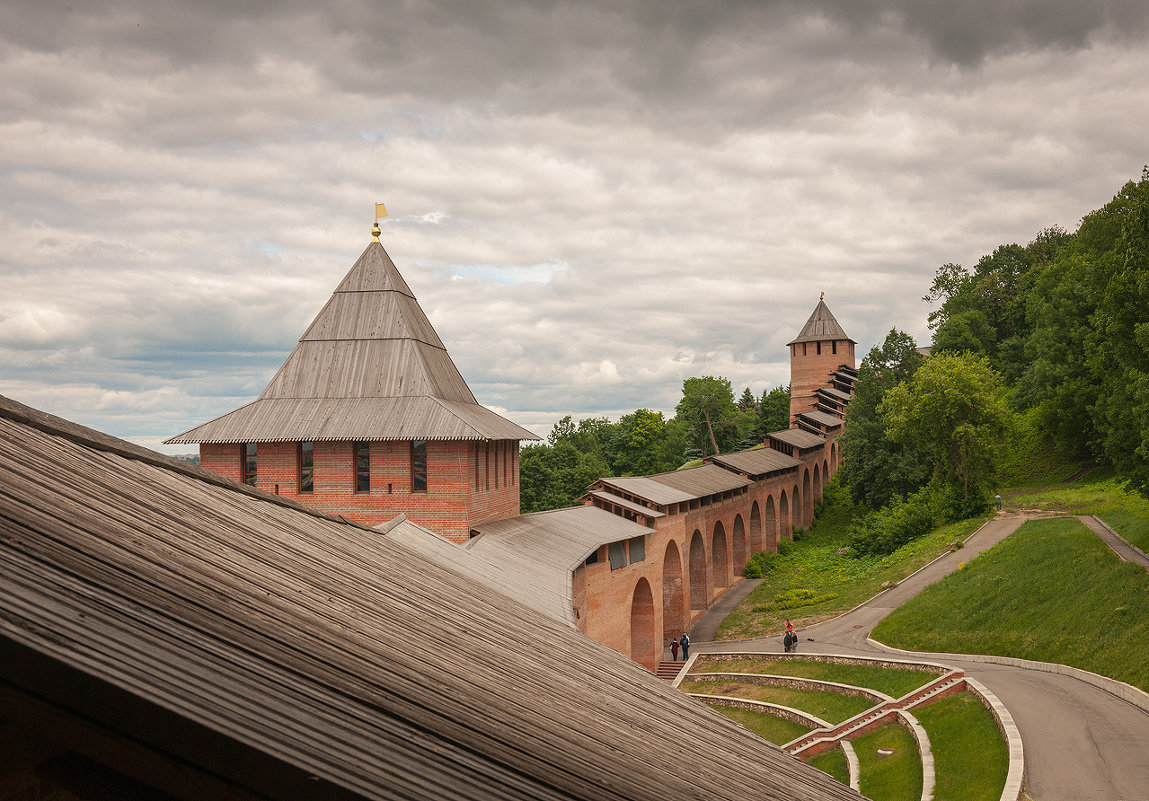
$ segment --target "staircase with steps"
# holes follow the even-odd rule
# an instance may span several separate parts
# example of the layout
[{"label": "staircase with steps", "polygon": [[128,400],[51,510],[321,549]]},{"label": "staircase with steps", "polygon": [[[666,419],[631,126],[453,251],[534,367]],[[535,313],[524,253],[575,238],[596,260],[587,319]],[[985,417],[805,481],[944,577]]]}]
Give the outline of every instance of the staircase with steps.
[{"label": "staircase with steps", "polygon": [[857,736],[895,719],[899,711],[906,711],[963,689],[965,685],[964,672],[959,670],[942,675],[896,701],[882,703],[829,729],[817,729],[782,746],[785,751],[800,758],[814,756],[829,750],[843,740]]},{"label": "staircase with steps", "polygon": [[659,661],[655,672],[658,677],[668,681],[672,681],[677,678],[682,669],[686,663],[678,661]]}]

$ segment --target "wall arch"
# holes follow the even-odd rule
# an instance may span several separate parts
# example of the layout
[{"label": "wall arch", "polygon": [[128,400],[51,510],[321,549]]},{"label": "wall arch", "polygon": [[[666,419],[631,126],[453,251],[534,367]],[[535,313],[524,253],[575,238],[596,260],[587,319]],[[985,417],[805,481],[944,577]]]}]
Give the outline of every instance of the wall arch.
[{"label": "wall arch", "polygon": [[823,482],[821,468],[820,464],[815,463],[813,475],[813,500],[815,505],[822,500],[823,494]]},{"label": "wall arch", "polygon": [[799,491],[798,485],[794,485],[791,490],[790,501],[791,521],[791,529],[787,534],[792,539],[793,529],[798,528],[803,526],[803,508],[802,497]]},{"label": "wall arch", "polygon": [[803,527],[808,526],[812,518],[813,499],[810,469],[807,467],[803,469],[801,493],[802,504],[795,504],[796,507],[801,510],[801,522],[798,524]]},{"label": "wall arch", "polygon": [[779,539],[779,513],[776,507],[773,496],[768,496],[766,501],[765,512],[765,534],[763,546],[763,550],[776,551]]},{"label": "wall arch", "polygon": [[652,671],[656,669],[661,648],[656,654],[654,636],[654,607],[652,591],[649,583],[644,576],[638,580],[632,595],[630,629],[631,651],[631,659]]},{"label": "wall arch", "polygon": [[685,596],[681,555],[677,543],[672,539],[668,544],[663,559],[662,590],[662,610],[663,628],[662,641],[667,642],[678,637],[687,627]]},{"label": "wall arch", "polygon": [[752,504],[749,521],[749,547],[751,555],[763,550],[766,547],[764,543],[763,520],[762,511],[757,499]]},{"label": "wall arch", "polygon": [[716,521],[713,528],[712,541],[713,583],[716,591],[729,586],[730,582],[730,562],[729,547],[725,529],[721,521]]},{"label": "wall arch", "polygon": [[823,496],[825,487],[830,481],[833,475],[830,471],[829,459],[824,459],[822,464],[823,472],[822,470],[823,480]]},{"label": "wall arch", "polygon": [[830,462],[832,468],[835,474],[839,467],[839,450],[836,441],[831,443],[830,454]]},{"label": "wall arch", "polygon": [[731,537],[732,541],[732,569],[735,576],[744,576],[744,568],[749,557],[748,550],[748,536],[742,515],[738,514],[735,518],[732,529]]},{"label": "wall arch", "polygon": [[689,582],[690,609],[705,609],[709,600],[709,590],[707,581],[706,558],[706,550],[704,540],[700,531],[696,529],[691,536],[689,551]]},{"label": "wall arch", "polygon": [[792,521],[787,491],[783,490],[780,492],[779,509],[779,529],[777,538],[779,542],[784,538],[787,539],[791,538],[792,532]]}]

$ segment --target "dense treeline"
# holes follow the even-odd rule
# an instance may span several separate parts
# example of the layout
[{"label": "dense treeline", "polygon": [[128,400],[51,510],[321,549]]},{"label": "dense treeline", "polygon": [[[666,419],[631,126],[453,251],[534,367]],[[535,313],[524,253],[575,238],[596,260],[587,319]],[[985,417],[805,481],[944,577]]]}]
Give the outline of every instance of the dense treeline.
[{"label": "dense treeline", "polygon": [[521,453],[520,482],[521,509],[524,513],[569,506],[586,491],[587,486],[601,477],[651,474],[673,470],[690,461],[718,452],[727,452],[762,444],[765,433],[789,427],[789,389],[777,386],[757,397],[747,387],[736,400],[731,384],[726,378],[708,376],[687,378],[674,417],[666,419],[663,413],[641,408],[613,422],[606,418],[586,418],[575,423],[569,415],[554,425],[545,444],[523,446]]},{"label": "dense treeline", "polygon": [[1027,245],[1003,244],[969,270],[953,263],[940,266],[924,301],[940,304],[928,317],[934,333],[930,357],[924,359],[909,336],[895,329],[863,359],[842,439],[843,459],[842,481],[855,500],[876,510],[856,530],[855,543],[859,552],[888,552],[935,524],[976,512],[986,506],[1014,415],[1030,414],[1057,445],[1080,456],[1111,464],[1130,487],[1149,497],[1149,167],[1138,182],[1128,182],[1108,204],[1086,216],[1076,232],[1048,228]]}]

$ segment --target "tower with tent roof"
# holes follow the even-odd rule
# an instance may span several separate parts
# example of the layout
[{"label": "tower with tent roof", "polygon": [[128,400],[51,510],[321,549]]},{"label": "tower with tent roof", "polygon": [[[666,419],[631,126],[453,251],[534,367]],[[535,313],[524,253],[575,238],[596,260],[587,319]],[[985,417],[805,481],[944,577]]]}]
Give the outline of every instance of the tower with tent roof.
[{"label": "tower with tent roof", "polygon": [[456,542],[466,541],[474,524],[519,514],[519,442],[539,437],[478,404],[414,295],[378,239],[378,226],[373,238],[258,399],[166,441],[200,445],[201,466],[221,475],[370,526],[391,520],[400,514]]},{"label": "tower with tent roof", "polygon": [[856,375],[855,354],[855,341],[848,337],[825,303],[823,292],[818,303],[796,338],[789,342],[791,371],[790,392],[790,407],[791,427],[817,429],[823,415],[837,417],[839,423],[849,400]]}]

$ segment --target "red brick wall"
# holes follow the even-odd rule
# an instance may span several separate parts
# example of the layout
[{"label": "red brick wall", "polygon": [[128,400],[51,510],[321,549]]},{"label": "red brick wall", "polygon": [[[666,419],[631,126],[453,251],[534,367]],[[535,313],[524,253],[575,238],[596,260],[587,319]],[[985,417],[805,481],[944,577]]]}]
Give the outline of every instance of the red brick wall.
[{"label": "red brick wall", "polygon": [[[257,444],[257,487],[287,497],[319,510],[336,514],[373,527],[403,514],[414,522],[456,542],[466,542],[473,524],[519,515],[518,442],[510,441],[480,443],[461,441],[427,442],[427,492],[412,492],[410,442],[371,442],[370,492],[356,492],[353,442],[314,442],[313,492],[299,492],[298,443],[290,442]],[[205,444],[200,447],[201,466],[236,482],[242,480],[241,444]]]},{"label": "red brick wall", "polygon": [[[790,387],[791,401],[790,412],[792,421],[800,412],[815,410],[815,393],[818,388],[830,386],[829,375],[841,365],[855,366],[854,344],[848,340],[827,340],[819,343],[815,342],[797,343],[790,346],[791,356],[791,380]],[[836,354],[833,350],[835,341],[837,349]],[[817,352],[820,343],[821,355]]]}]

